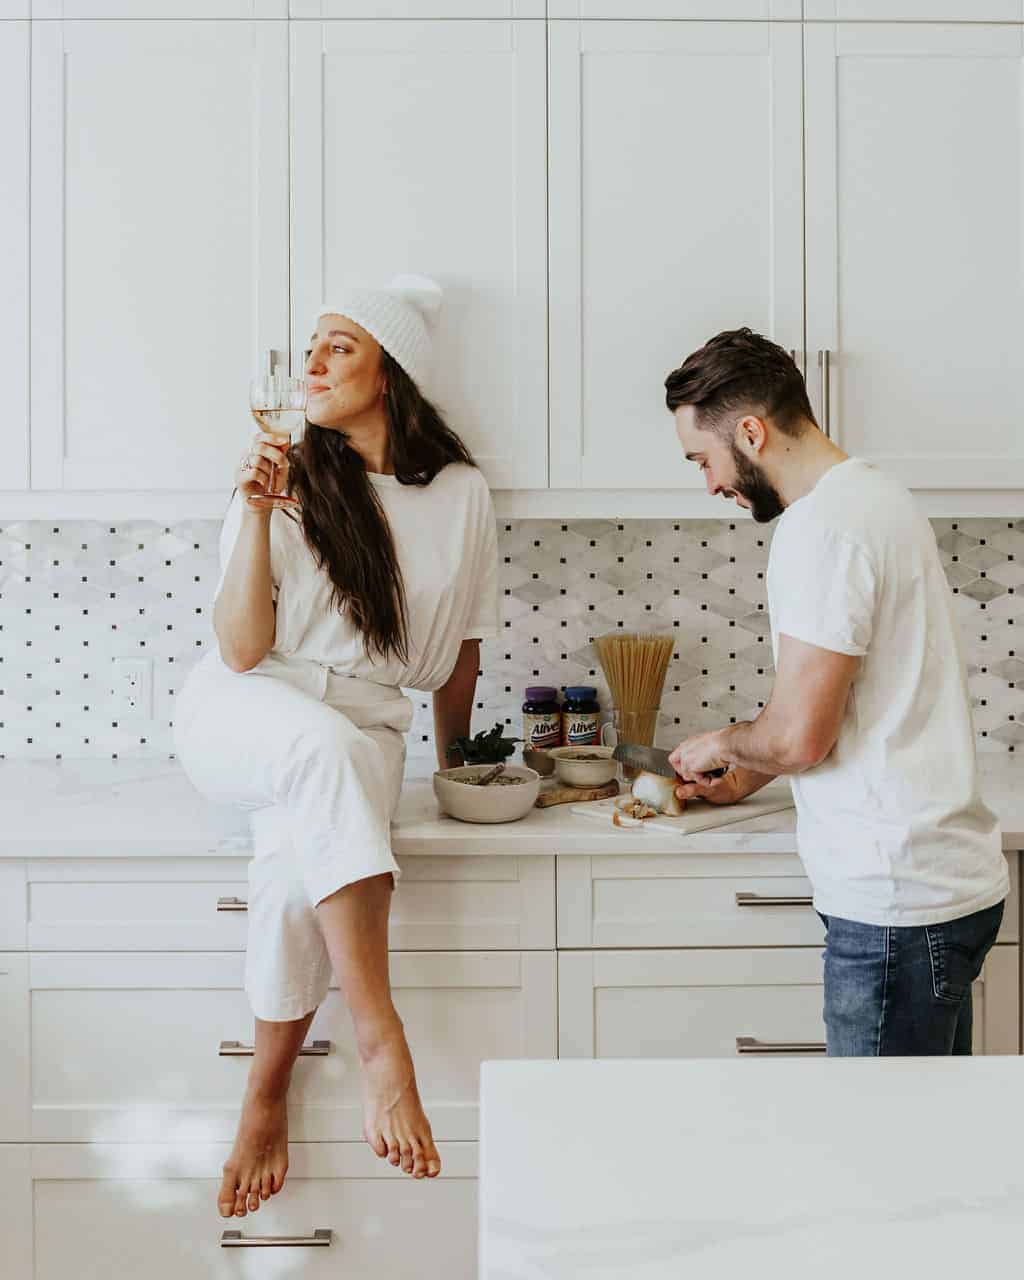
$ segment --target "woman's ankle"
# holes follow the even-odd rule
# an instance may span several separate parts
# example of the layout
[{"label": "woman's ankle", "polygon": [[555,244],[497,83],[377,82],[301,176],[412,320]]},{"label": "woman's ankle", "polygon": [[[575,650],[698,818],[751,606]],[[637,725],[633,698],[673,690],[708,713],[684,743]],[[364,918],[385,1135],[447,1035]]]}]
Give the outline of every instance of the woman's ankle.
[{"label": "woman's ankle", "polygon": [[384,1051],[396,1048],[407,1051],[407,1046],[403,1023],[393,1008],[390,1012],[371,1018],[361,1019],[355,1026],[357,1048],[361,1061],[367,1062],[378,1056]]}]

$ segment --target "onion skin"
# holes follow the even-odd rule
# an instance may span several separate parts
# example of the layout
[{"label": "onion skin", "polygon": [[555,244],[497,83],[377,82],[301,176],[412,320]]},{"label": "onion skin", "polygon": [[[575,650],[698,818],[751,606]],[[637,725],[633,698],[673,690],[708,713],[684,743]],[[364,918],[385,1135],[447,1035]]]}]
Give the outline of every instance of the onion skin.
[{"label": "onion skin", "polygon": [[684,812],[685,804],[674,794],[678,779],[670,779],[658,774],[644,771],[639,773],[633,780],[631,791],[634,800],[640,800],[654,808],[661,814],[669,816],[679,816]]}]

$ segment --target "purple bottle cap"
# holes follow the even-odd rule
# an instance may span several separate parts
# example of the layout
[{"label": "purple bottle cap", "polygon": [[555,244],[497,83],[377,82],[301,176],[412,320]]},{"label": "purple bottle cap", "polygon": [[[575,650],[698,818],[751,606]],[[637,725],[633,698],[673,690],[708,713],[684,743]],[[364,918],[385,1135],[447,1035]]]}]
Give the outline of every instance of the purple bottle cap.
[{"label": "purple bottle cap", "polygon": [[556,690],[554,687],[542,686],[531,686],[525,688],[525,697],[528,702],[547,702],[556,700]]}]

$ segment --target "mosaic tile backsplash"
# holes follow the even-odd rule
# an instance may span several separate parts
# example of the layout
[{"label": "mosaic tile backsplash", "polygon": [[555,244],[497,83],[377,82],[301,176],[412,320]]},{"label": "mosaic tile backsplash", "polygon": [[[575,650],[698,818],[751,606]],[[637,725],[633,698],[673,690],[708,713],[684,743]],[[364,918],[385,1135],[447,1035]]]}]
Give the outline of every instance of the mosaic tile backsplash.
[{"label": "mosaic tile backsplash", "polygon": [[[750,522],[637,520],[498,521],[504,626],[499,640],[483,644],[473,732],[502,720],[519,736],[524,685],[596,683],[603,708],[611,705],[591,643],[592,636],[616,629],[672,629],[677,641],[665,684],[657,743],[668,748],[690,733],[755,716],[771,691],[772,663],[764,579],[772,528]],[[190,667],[213,640],[210,600],[218,577],[218,520],[171,524],[33,521],[0,528],[0,753],[4,758],[172,757],[173,698]],[[967,519],[933,521],[959,615],[969,669],[979,750],[1009,752],[1024,741],[1024,592],[1024,521]],[[149,720],[120,719],[110,706],[111,661],[116,657],[149,657],[153,664],[153,716]],[[409,776],[423,776],[434,767],[430,697],[413,694],[417,713],[409,737]]]}]

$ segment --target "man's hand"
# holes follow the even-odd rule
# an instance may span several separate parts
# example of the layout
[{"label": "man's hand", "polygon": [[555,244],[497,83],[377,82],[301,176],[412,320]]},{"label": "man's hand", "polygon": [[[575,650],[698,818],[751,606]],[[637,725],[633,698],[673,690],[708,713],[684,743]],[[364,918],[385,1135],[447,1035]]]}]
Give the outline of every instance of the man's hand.
[{"label": "man's hand", "polygon": [[707,776],[713,770],[726,767],[728,763],[722,756],[722,731],[713,731],[692,737],[679,744],[669,755],[669,761],[679,776],[686,782],[696,782],[706,785],[717,781]]}]

